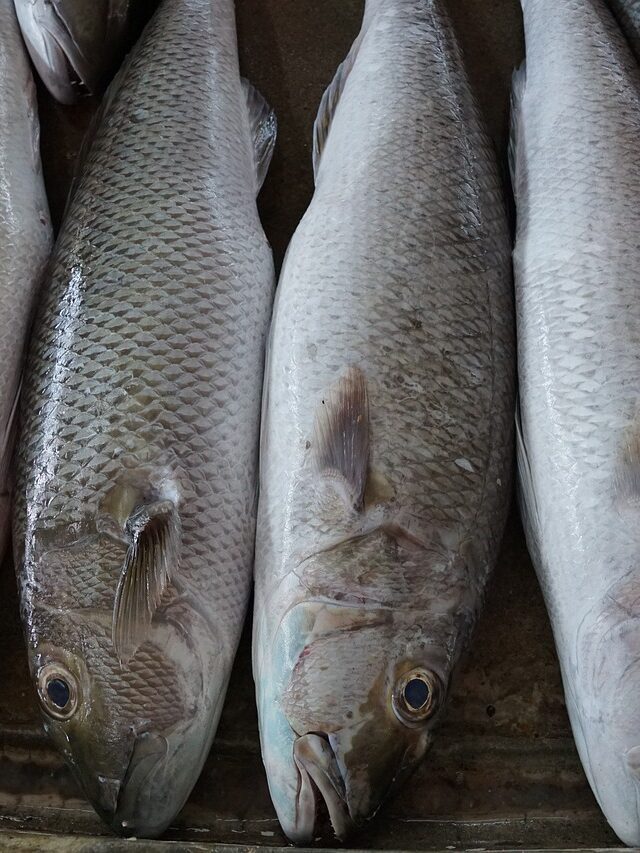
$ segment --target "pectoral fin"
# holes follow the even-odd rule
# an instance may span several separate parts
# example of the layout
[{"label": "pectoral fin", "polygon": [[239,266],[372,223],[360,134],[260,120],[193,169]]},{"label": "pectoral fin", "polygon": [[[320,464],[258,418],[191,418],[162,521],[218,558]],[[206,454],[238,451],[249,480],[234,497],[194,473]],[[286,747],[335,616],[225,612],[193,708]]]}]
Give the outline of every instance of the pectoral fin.
[{"label": "pectoral fin", "polygon": [[314,438],[315,460],[320,477],[334,489],[350,510],[361,511],[363,507],[369,464],[369,412],[366,380],[361,370],[352,366],[322,400],[317,412]]},{"label": "pectoral fin", "polygon": [[640,507],[640,432],[636,423],[628,432],[625,443],[623,447],[615,481],[616,503],[620,509],[632,510],[637,511]]},{"label": "pectoral fin", "polygon": [[172,501],[161,501],[156,503],[137,507],[127,521],[126,532],[130,542],[117,589],[113,613],[112,636],[114,647],[122,664],[127,664],[148,635],[153,617],[177,567],[181,541],[181,523],[176,507]]}]

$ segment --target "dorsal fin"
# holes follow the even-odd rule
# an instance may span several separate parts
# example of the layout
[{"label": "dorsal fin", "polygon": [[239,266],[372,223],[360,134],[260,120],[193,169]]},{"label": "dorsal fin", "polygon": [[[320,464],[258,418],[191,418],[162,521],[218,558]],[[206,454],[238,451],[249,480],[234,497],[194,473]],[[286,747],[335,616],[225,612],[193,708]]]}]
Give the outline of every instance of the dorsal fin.
[{"label": "dorsal fin", "polygon": [[347,79],[352,69],[357,56],[362,38],[362,33],[354,42],[347,56],[338,68],[332,81],[323,94],[315,121],[313,133],[313,160],[314,178],[317,179],[319,166],[329,133],[334,114],[341,97]]},{"label": "dorsal fin", "polygon": [[18,415],[22,384],[22,376],[20,376],[15,390],[11,408],[6,423],[2,425],[2,431],[0,435],[0,493],[10,491],[13,477],[12,470],[13,454],[18,424]]},{"label": "dorsal fin", "polygon": [[347,372],[330,390],[321,403],[316,416],[314,440],[315,459],[319,475],[328,482],[351,510],[362,511],[369,464],[369,412],[366,380],[361,370],[351,366]]},{"label": "dorsal fin", "polygon": [[181,542],[181,524],[176,505],[171,501],[167,500],[136,507],[126,523],[126,532],[130,542],[117,589],[113,613],[112,636],[114,647],[122,664],[126,664],[147,637],[153,617],[177,567]]},{"label": "dorsal fin", "polygon": [[518,146],[521,141],[521,125],[520,116],[526,81],[526,63],[522,62],[519,68],[514,71],[512,77],[510,121],[510,133],[508,151],[508,157],[511,180],[514,196],[518,195],[517,165],[518,161]]},{"label": "dorsal fin", "polygon": [[518,483],[518,496],[521,515],[529,549],[533,562],[536,567],[540,565],[540,551],[538,541],[541,529],[538,505],[531,468],[522,425],[520,403],[518,399],[516,410],[515,423]]},{"label": "dorsal fin", "polygon": [[3,426],[0,435],[0,561],[4,558],[6,546],[9,539],[10,529],[11,501],[14,484],[14,454],[15,442],[17,434],[19,401],[21,392],[22,380],[20,378],[14,397],[13,403],[6,422]]},{"label": "dorsal fin", "polygon": [[275,113],[259,91],[246,78],[242,78],[243,91],[245,95],[253,148],[256,179],[256,195],[260,190],[267,174],[275,146],[277,134],[277,121]]}]

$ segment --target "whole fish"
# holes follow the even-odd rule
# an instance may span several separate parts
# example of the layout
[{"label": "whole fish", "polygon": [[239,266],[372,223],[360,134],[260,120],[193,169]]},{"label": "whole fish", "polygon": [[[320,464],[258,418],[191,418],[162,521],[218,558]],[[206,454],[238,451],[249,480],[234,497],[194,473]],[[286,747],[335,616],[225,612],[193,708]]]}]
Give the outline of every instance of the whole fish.
[{"label": "whole fish", "polygon": [[15,6],[26,44],[39,75],[53,96],[62,103],[71,104],[83,95],[101,94],[138,33],[142,6],[138,0],[45,0],[15,0]]},{"label": "whole fish", "polygon": [[48,293],[39,313],[26,378],[16,530],[16,561],[30,664],[46,727],[101,816],[119,833],[155,836],[163,831],[184,803],[202,767],[216,729],[250,591],[254,544],[256,476],[264,345],[274,286],[273,259],[258,218],[256,198],[275,140],[275,118],[261,96],[239,77],[233,0],[165,0],[142,37],[116,89],[107,94],[104,116],[76,189],[54,255]]},{"label": "whole fish", "polygon": [[640,70],[603,0],[523,0],[528,64],[514,82],[515,179],[518,220],[515,256],[522,438],[518,449],[521,491],[528,541],[550,614],[562,670],[567,707],[582,762],[597,799],[615,831],[625,843],[640,845],[640,424],[640,308],[638,273],[640,262]]},{"label": "whole fish", "polygon": [[40,157],[38,116],[35,86],[13,7],[13,0],[0,0],[0,166],[0,559],[4,551],[9,520],[11,477],[10,459],[13,448],[16,402],[27,332],[31,319],[33,303],[51,247],[51,226]]},{"label": "whole fish", "polygon": [[633,51],[637,59],[640,59],[640,0],[607,0],[609,6],[614,14],[630,44]]},{"label": "whole fish", "polygon": [[278,291],[266,375],[257,548],[254,655],[262,749],[273,801],[285,833],[296,842],[315,837],[316,805],[323,801],[338,837],[375,813],[383,799],[423,757],[446,698],[451,675],[478,615],[485,582],[495,560],[509,502],[514,400],[514,332],[509,234],[492,145],[483,130],[452,29],[441,0],[368,0],[362,30],[322,101],[315,129],[316,193],[289,247]]}]

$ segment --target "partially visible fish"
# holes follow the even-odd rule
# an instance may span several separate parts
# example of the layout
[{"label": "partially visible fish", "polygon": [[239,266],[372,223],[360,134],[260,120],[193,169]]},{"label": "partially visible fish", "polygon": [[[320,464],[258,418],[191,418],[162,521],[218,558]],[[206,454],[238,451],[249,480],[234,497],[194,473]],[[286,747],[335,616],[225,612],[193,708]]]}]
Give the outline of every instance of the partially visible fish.
[{"label": "partially visible fish", "polygon": [[623,30],[632,48],[637,59],[640,60],[640,0],[606,0]]},{"label": "partially visible fish", "polygon": [[28,59],[20,33],[13,6],[13,0],[0,0],[0,163],[0,556],[4,551],[10,499],[10,460],[13,443],[16,403],[26,335],[29,327],[34,299],[50,252],[52,233],[40,158],[38,113],[35,88]]},{"label": "partially visible fish", "polygon": [[84,95],[102,93],[139,31],[142,4],[141,0],[14,0],[23,35],[33,62],[41,78],[53,96],[62,103],[71,104]]},{"label": "partially visible fish", "polygon": [[118,833],[149,836],[161,834],[185,802],[205,760],[217,727],[252,582],[258,448],[264,345],[275,283],[272,255],[259,220],[256,199],[275,141],[275,117],[263,99],[239,74],[233,0],[164,0],[104,103],[105,113],[88,154],[52,259],[49,286],[34,331],[25,382],[16,525],[16,562],[30,666],[46,727],[100,815]]},{"label": "partially visible fish", "polygon": [[502,534],[510,495],[515,364],[510,242],[494,150],[484,131],[443,2],[439,0],[368,0],[361,33],[324,97],[315,126],[316,193],[288,249],[278,293],[266,375],[256,576],[254,659],[262,750],[273,801],[284,830],[292,840],[307,842],[315,837],[317,806],[323,804],[339,837],[372,815],[424,756],[444,707],[452,673],[471,634]]},{"label": "partially visible fish", "polygon": [[514,253],[518,328],[521,428],[518,456],[521,492],[527,539],[549,610],[562,671],[567,706],[581,760],[596,797],[613,829],[626,844],[640,845],[640,69],[603,0],[523,0],[527,64],[514,80],[514,183],[517,206],[517,241]]}]

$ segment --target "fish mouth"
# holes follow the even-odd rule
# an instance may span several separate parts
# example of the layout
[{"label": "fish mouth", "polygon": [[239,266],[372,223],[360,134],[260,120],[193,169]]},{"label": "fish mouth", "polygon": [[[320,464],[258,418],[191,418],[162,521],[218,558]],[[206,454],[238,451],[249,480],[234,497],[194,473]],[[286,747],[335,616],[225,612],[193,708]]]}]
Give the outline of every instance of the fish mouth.
[{"label": "fish mouth", "polygon": [[168,749],[167,739],[156,733],[146,732],[137,736],[133,744],[125,773],[121,780],[102,776],[97,777],[97,791],[88,792],[99,815],[117,834],[127,836],[156,837],[165,831],[174,815],[173,804],[166,796],[162,797],[162,787],[169,788],[161,785],[165,775],[158,772],[164,767]]},{"label": "fish mouth", "polygon": [[315,732],[299,736],[295,740],[293,748],[294,759],[298,773],[298,789],[295,812],[295,826],[290,835],[295,842],[310,842],[313,838],[318,815],[319,797],[324,802],[332,827],[338,839],[344,840],[355,826],[349,811],[344,780],[341,773],[335,753],[326,734]]}]

